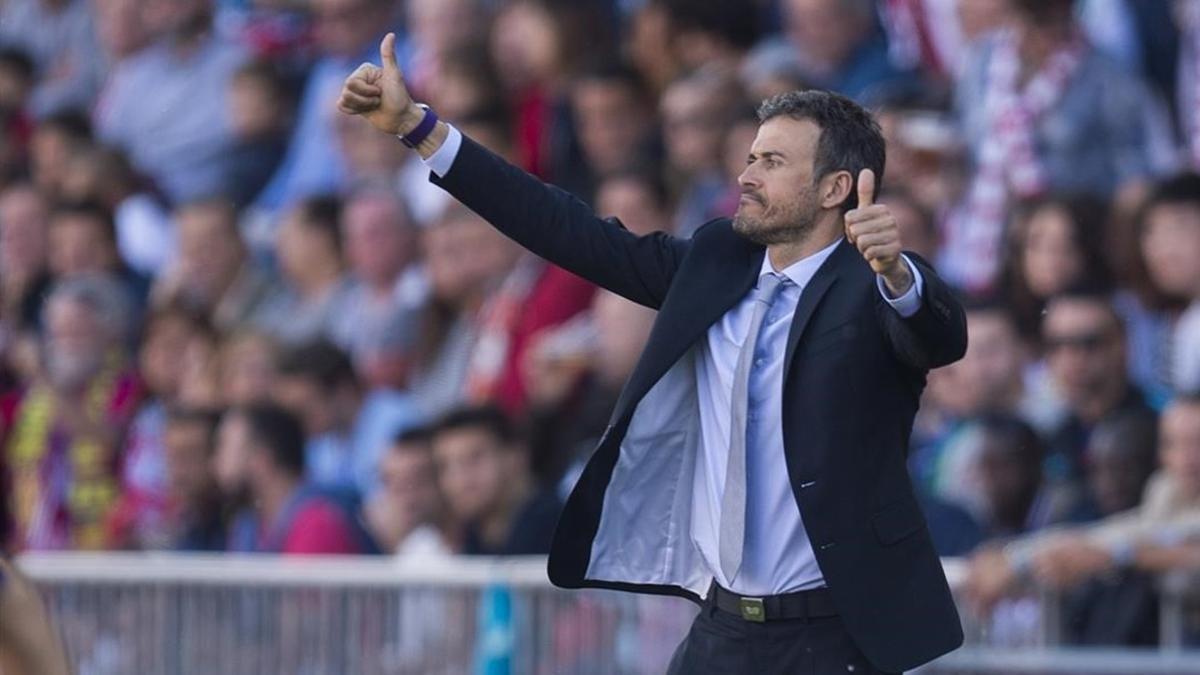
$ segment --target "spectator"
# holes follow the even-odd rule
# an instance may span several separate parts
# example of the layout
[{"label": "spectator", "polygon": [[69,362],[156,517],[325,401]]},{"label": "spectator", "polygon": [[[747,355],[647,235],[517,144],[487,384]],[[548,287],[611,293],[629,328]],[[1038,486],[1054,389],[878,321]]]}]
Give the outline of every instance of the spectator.
[{"label": "spectator", "polygon": [[33,183],[48,198],[55,199],[60,198],[69,163],[73,155],[84,150],[92,141],[92,128],[86,117],[78,111],[62,111],[40,120],[35,127],[30,144],[29,169]]},{"label": "spectator", "polygon": [[661,179],[653,172],[636,169],[626,169],[609,174],[603,178],[599,185],[596,198],[597,212],[615,217],[630,231],[639,235],[646,235],[656,231],[672,232],[671,211],[666,188]]},{"label": "spectator", "polygon": [[356,377],[349,356],[329,343],[313,343],[285,352],[279,362],[273,388],[273,398],[299,418],[306,434],[305,453],[306,476],[315,485],[342,490],[366,498],[374,493],[379,483],[378,469],[380,458],[395,435],[419,422],[414,400],[397,391],[384,389],[366,390]]},{"label": "spectator", "polygon": [[294,345],[330,337],[334,329],[336,315],[347,300],[349,283],[344,274],[341,249],[342,245],[339,227],[341,204],[336,197],[309,197],[289,211],[277,235],[276,251],[285,284],[266,303],[255,319],[255,325],[282,343]]},{"label": "spectator", "polygon": [[28,110],[29,97],[36,82],[35,78],[34,65],[27,54],[20,49],[0,47],[0,178],[7,182],[24,171],[25,158],[33,128],[33,120]]},{"label": "spectator", "polygon": [[168,506],[168,480],[165,445],[168,410],[177,404],[185,371],[179,367],[181,356],[186,354],[195,336],[208,330],[202,319],[182,309],[168,307],[157,310],[146,319],[138,357],[139,373],[144,386],[145,397],[133,419],[123,443],[121,470],[122,508],[125,527],[133,530],[126,535],[137,540],[155,537],[150,532],[162,528]]},{"label": "spectator", "polygon": [[4,426],[12,431],[8,435],[6,458],[12,478],[12,498],[20,546],[30,550],[104,548],[107,544],[104,523],[118,496],[117,452],[119,440],[137,405],[140,387],[123,354],[129,318],[128,306],[119,288],[105,279],[84,277],[57,284],[46,303],[44,320],[43,367],[39,378],[23,396]]},{"label": "spectator", "polygon": [[366,520],[373,536],[384,551],[391,551],[398,555],[442,555],[452,553],[439,522],[442,517],[442,507],[430,442],[430,433],[426,428],[415,427],[398,434],[381,458],[379,467],[381,490],[367,504],[365,511]]},{"label": "spectator", "polygon": [[119,254],[115,228],[110,214],[96,203],[62,204],[52,212],[49,221],[49,270],[58,281],[88,275],[108,276],[120,282],[131,300],[140,305],[144,304],[149,291],[149,283],[147,279],[125,265]]},{"label": "spectator", "polygon": [[74,154],[67,165],[62,182],[62,198],[67,201],[96,203],[111,214],[115,225],[118,249],[121,257],[129,267],[141,275],[154,276],[165,267],[175,248],[175,232],[160,197],[147,188],[121,150],[100,145],[92,145]]},{"label": "spectator", "polygon": [[0,193],[0,319],[10,340],[19,332],[34,327],[37,323],[42,295],[50,282],[48,270],[48,240],[47,236],[48,206],[39,192],[30,184],[16,184]]},{"label": "spectator", "polygon": [[38,81],[31,99],[31,111],[39,117],[69,108],[80,108],[90,105],[100,85],[103,62],[95,57],[98,47],[89,3],[85,0],[14,0],[6,2],[0,16],[0,45],[18,47],[26,51],[37,65]]},{"label": "spectator", "polygon": [[[976,427],[978,444],[975,450],[973,471],[977,476],[981,510],[979,514],[987,538],[1006,537],[1039,530],[1060,522],[1085,520],[1090,514],[1084,510],[1082,493],[1045,484],[1043,480],[1043,445],[1033,429],[1027,424],[1015,418],[991,415],[979,419]],[[973,489],[968,485],[963,485],[964,492]]]},{"label": "spectator", "polygon": [[276,66],[270,62],[260,60],[246,63],[236,70],[229,81],[227,97],[229,106],[228,114],[233,142],[230,148],[229,164],[221,190],[239,209],[248,206],[263,189],[281,162],[287,150],[294,106],[287,82]]},{"label": "spectator", "polygon": [[332,330],[333,341],[352,355],[358,374],[372,386],[400,386],[405,382],[407,366],[415,345],[418,315],[428,292],[427,282],[417,263],[417,231],[403,205],[392,192],[381,190],[362,190],[351,197],[343,210],[341,225],[345,259],[353,281],[339,309]]},{"label": "spectator", "polygon": [[172,526],[169,546],[177,550],[190,551],[225,551],[225,527],[212,465],[219,415],[211,411],[185,408],[169,412],[164,438],[168,495],[171,506],[169,522]]},{"label": "spectator", "polygon": [[[570,76],[579,70],[584,58],[602,58],[612,53],[607,26],[611,25],[603,15],[601,3],[589,2],[568,3],[551,0],[514,0],[504,4],[496,16],[490,35],[490,50],[501,81],[514,112],[514,159],[519,166],[540,177],[552,177],[556,182],[572,176],[558,176],[571,159],[555,155],[566,146],[558,141],[569,134],[564,98],[570,94]],[[569,181],[574,188],[579,181]]]},{"label": "spectator", "polygon": [[765,41],[747,58],[752,62],[792,64],[797,69],[804,81],[817,88],[828,89],[861,100],[877,88],[907,84],[911,76],[892,65],[889,58],[887,41],[879,26],[874,3],[869,0],[787,0],[782,3],[785,36]]},{"label": "spectator", "polygon": [[177,209],[174,216],[178,237],[178,249],[172,264],[156,282],[152,297],[155,304],[179,303],[197,308],[206,314],[215,328],[224,331],[247,325],[259,313],[271,289],[271,279],[249,260],[249,253],[238,228],[236,210],[227,200],[215,198],[187,203]]},{"label": "spectator", "polygon": [[[345,78],[359,63],[377,60],[380,37],[395,20],[393,4],[385,0],[313,0],[311,7],[315,23],[314,32],[319,58],[310,71],[297,109],[296,122],[289,141],[285,158],[255,202],[256,208],[274,215],[305,197],[336,192],[344,186],[346,167],[336,143],[335,101]],[[397,55],[406,69],[409,65],[407,47],[401,42]]]},{"label": "spectator", "polygon": [[[97,128],[104,139],[125,149],[138,169],[149,175],[175,204],[217,195],[223,187],[232,139],[228,114],[227,93],[232,75],[247,58],[241,49],[216,36],[212,28],[213,0],[152,0],[148,9],[162,21],[163,34],[154,45],[118,63],[104,91],[96,112]],[[152,91],[156,105],[146,105],[146,98]]]},{"label": "spectator", "polygon": [[669,15],[671,31],[669,43],[683,70],[694,71],[702,68],[732,74],[745,55],[755,44],[759,38],[758,17],[754,8],[718,0],[665,0]]},{"label": "spectator", "polygon": [[512,266],[519,252],[510,242],[465,207],[455,203],[451,205],[442,218],[423,232],[423,248],[430,287],[430,298],[421,320],[421,331],[413,367],[410,389],[426,417],[435,417],[466,401],[467,365],[479,333],[479,312],[489,290],[495,287]]},{"label": "spectator", "polygon": [[[1200,267],[1193,256],[1200,255],[1200,175],[1183,174],[1159,184],[1147,200],[1141,219],[1141,246],[1150,280],[1166,294],[1179,298],[1188,305],[1175,321],[1170,340],[1175,349],[1170,361],[1168,380],[1176,390],[1188,392],[1200,391]],[[1151,353],[1163,351],[1161,347],[1148,349]]]},{"label": "spectator", "polygon": [[[678,20],[673,15],[683,3],[670,3],[665,0],[651,0],[639,4],[628,21],[623,42],[623,51],[628,55],[632,65],[657,100],[668,84],[676,79],[684,69],[677,50],[673,46]],[[686,10],[678,14],[687,15]]]},{"label": "spectator", "polygon": [[1089,496],[1097,513],[1104,518],[1136,507],[1140,501],[1147,482],[1156,467],[1157,433],[1157,421],[1152,416],[1136,412],[1131,412],[1110,417],[1097,425],[1089,440],[1087,478]]},{"label": "spectator", "polygon": [[235,453],[245,457],[245,478],[253,508],[241,512],[231,525],[229,545],[232,551],[292,554],[350,554],[366,552],[368,545],[354,517],[337,501],[316,491],[304,481],[304,434],[299,421],[285,410],[269,405],[233,410],[222,424],[230,426],[221,441],[241,446]]},{"label": "spectator", "polygon": [[1127,375],[1126,339],[1123,324],[1115,313],[1109,295],[1083,291],[1071,291],[1051,299],[1047,304],[1042,336],[1050,376],[1068,411],[1067,417],[1050,437],[1047,477],[1051,481],[1075,480],[1083,475],[1082,470],[1088,460],[1086,453],[1088,438],[1098,423],[1115,415],[1132,412],[1152,414],[1141,393]]},{"label": "spectator", "polygon": [[[405,4],[406,18],[405,26],[410,30],[410,65],[406,77],[416,91],[425,92],[443,72],[442,65],[448,55],[470,44],[480,44],[486,36],[487,23],[480,0],[410,0]],[[441,87],[443,83],[437,82],[436,87]]]},{"label": "spectator", "polygon": [[153,39],[145,10],[145,3],[140,0],[98,0],[92,4],[95,16],[95,32],[100,45],[99,53],[103,58],[110,71],[125,60],[143,50]]},{"label": "spectator", "polygon": [[1047,299],[1072,287],[1085,286],[1102,289],[1111,288],[1112,280],[1104,249],[1106,227],[1108,220],[1106,205],[1098,198],[1083,195],[1041,197],[1022,205],[1016,212],[1003,277],[1006,295],[1023,337],[1035,343]]},{"label": "spectator", "polygon": [[273,386],[275,365],[278,358],[278,347],[270,338],[261,333],[246,330],[228,335],[221,344],[219,358],[221,400],[226,406],[235,407],[267,402],[270,398]]},{"label": "spectator", "polygon": [[1031,576],[1039,582],[1056,587],[1070,586],[1099,573],[1138,563],[1138,550],[1144,546],[1151,550],[1175,544],[1200,532],[1200,398],[1180,397],[1171,404],[1160,419],[1159,456],[1162,467],[1149,481],[1140,505],[1133,509],[1111,516],[1100,522],[1080,528],[1052,531],[1019,539],[1003,549],[988,549],[972,559],[968,589],[973,598],[984,607],[989,606],[1018,583],[1022,576]]},{"label": "spectator", "polygon": [[696,74],[673,83],[664,93],[661,106],[668,167],[679,183],[679,197],[674,220],[676,234],[687,238],[703,223],[717,217],[730,215],[731,211],[720,213],[718,208],[731,183],[726,175],[722,161],[725,132],[733,121],[740,94],[734,81],[730,77],[708,74]]},{"label": "spectator", "polygon": [[506,416],[498,408],[460,408],[450,412],[434,426],[431,442],[438,472],[438,479],[451,516],[462,529],[461,553],[469,555],[547,554],[561,505],[554,493],[539,491],[529,469],[528,452]]},{"label": "spectator", "polygon": [[165,413],[162,432],[163,454],[162,508],[156,510],[152,519],[147,519],[138,499],[130,491],[125,491],[110,523],[115,547],[145,550],[225,551],[225,525],[212,467],[212,462],[219,414],[202,409],[176,408]]},{"label": "spectator", "polygon": [[973,49],[956,92],[957,110],[963,138],[968,140],[972,177],[962,202],[948,220],[947,248],[942,252],[952,279],[971,289],[987,288],[994,282],[1005,215],[1013,200],[1027,199],[1050,192],[1086,192],[1106,196],[1130,181],[1146,178],[1156,166],[1150,151],[1157,131],[1150,122],[1156,101],[1151,90],[1104,58],[1081,37],[1072,15],[1072,0],[1016,0],[1013,26]]},{"label": "spectator", "polygon": [[586,200],[593,194],[596,178],[618,170],[647,156],[647,145],[653,130],[653,113],[642,84],[633,70],[619,63],[609,63],[584,72],[575,80],[570,93],[571,110],[585,165],[580,175],[567,177],[567,183],[573,192]]}]

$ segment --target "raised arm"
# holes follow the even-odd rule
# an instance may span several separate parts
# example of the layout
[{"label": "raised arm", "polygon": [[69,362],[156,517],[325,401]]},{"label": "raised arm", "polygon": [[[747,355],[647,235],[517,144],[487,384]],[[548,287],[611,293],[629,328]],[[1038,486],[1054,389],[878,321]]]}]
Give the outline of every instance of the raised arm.
[{"label": "raised arm", "polygon": [[[518,243],[542,257],[635,302],[654,308],[660,306],[689,243],[661,232],[640,237],[626,230],[616,219],[599,219],[586,204],[564,191],[543,183],[440,122],[414,146],[417,152],[434,166],[433,181]],[[390,33],[381,42],[381,67],[364,63],[347,78],[337,105],[342,112],[362,116],[380,131],[400,136],[423,135],[419,128],[428,112],[415,104],[409,94],[394,55],[394,35]]]}]

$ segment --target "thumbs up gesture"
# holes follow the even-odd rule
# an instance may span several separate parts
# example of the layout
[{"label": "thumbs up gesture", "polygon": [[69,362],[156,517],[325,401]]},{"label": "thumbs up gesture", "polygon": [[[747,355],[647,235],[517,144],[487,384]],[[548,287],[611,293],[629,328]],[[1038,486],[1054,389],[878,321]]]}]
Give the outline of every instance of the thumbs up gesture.
[{"label": "thumbs up gesture", "polygon": [[883,278],[890,292],[896,296],[904,295],[913,283],[911,272],[900,256],[901,246],[898,227],[894,217],[886,205],[874,204],[876,177],[871,169],[862,169],[857,180],[858,206],[845,214],[845,230],[847,238],[860,252],[870,265],[874,272]]},{"label": "thumbs up gesture", "polygon": [[415,105],[408,91],[395,56],[395,33],[388,33],[380,44],[381,67],[368,63],[363,63],[346,79],[337,105],[340,111],[347,114],[362,116],[380,131],[391,134],[406,134],[417,126],[423,117],[423,111]]}]

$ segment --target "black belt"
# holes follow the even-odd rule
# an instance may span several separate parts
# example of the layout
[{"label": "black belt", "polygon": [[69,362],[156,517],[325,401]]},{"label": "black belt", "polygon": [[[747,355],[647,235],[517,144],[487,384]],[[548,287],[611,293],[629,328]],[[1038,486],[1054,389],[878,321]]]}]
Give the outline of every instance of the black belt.
[{"label": "black belt", "polygon": [[711,587],[709,596],[718,609],[739,616],[748,621],[761,622],[770,620],[791,619],[810,619],[836,616],[838,613],[828,588],[821,588],[776,595],[758,597],[744,596],[725,589],[714,582]]}]

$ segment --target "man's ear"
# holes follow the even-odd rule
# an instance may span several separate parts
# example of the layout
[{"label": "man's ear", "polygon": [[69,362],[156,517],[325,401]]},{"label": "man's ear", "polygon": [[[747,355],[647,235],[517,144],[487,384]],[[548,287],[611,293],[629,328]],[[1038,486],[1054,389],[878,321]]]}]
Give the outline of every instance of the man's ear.
[{"label": "man's ear", "polygon": [[849,171],[840,170],[826,174],[821,178],[818,184],[818,193],[822,208],[827,209],[839,208],[852,196],[854,188],[854,180]]}]

